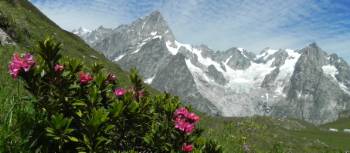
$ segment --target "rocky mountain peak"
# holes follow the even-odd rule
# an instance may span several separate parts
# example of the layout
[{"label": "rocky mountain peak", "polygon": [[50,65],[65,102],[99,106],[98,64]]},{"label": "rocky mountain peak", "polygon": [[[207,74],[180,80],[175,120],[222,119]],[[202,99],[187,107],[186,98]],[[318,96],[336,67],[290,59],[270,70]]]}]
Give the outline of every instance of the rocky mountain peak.
[{"label": "rocky mountain peak", "polygon": [[218,114],[226,116],[248,116],[265,114],[265,107],[270,109],[269,114],[275,116],[299,118],[313,123],[320,124],[335,120],[342,111],[350,110],[350,66],[336,55],[329,55],[314,43],[300,50],[265,48],[260,54],[256,55],[242,48],[233,47],[225,51],[215,51],[204,45],[195,46],[190,44],[186,44],[176,41],[166,21],[158,10],[148,15],[135,21],[128,25],[122,25],[106,33],[101,32],[103,28],[98,29],[98,35],[91,32],[90,37],[82,38],[89,43],[89,38],[99,38],[91,46],[104,54],[111,60],[121,65],[123,69],[128,70],[132,67],[136,67],[145,79],[145,83],[149,84],[155,88],[163,91],[167,91],[175,95],[180,96],[183,101],[188,102],[198,110],[212,114]]},{"label": "rocky mountain peak", "polygon": [[158,35],[164,37],[165,39],[173,42],[175,39],[173,34],[168,25],[168,24],[162,15],[159,11],[154,11],[149,15],[142,18],[140,18],[136,21],[132,23],[132,27],[142,35],[149,36],[149,35],[153,36]]},{"label": "rocky mountain peak", "polygon": [[[316,43],[313,43],[309,45],[301,50],[300,49],[301,54],[301,58],[299,62],[304,63],[308,63],[316,66],[320,66],[324,65],[328,63],[328,54],[319,47],[318,46]],[[304,67],[305,67],[304,64],[300,64]]]}]

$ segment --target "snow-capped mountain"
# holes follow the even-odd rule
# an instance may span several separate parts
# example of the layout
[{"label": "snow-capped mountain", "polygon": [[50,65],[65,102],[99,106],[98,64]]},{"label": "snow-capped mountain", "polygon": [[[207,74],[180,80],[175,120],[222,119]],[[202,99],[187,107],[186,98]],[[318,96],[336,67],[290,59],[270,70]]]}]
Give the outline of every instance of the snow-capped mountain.
[{"label": "snow-capped mountain", "polygon": [[333,121],[337,119],[340,114],[350,109],[350,67],[343,59],[334,54],[329,55],[314,43],[300,50],[283,49],[277,50],[267,48],[257,55],[242,48],[231,48],[225,51],[214,51],[204,45],[197,46],[181,43],[176,40],[171,30],[160,13],[156,11],[145,17],[139,19],[128,25],[122,25],[114,29],[109,29],[101,27],[93,31],[87,32],[81,29],[74,32],[94,48],[102,53],[111,60],[117,62],[125,71],[135,66],[145,78],[145,82],[158,89],[166,91],[179,96],[186,102],[192,105],[199,110],[213,114],[225,116],[237,116],[270,115],[282,117],[292,117],[302,119],[317,124]]}]

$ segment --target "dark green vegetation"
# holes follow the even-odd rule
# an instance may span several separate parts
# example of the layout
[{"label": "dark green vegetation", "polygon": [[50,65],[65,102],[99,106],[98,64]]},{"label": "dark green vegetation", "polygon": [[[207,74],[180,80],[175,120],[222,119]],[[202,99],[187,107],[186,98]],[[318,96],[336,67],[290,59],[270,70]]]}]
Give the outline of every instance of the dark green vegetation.
[{"label": "dark green vegetation", "polygon": [[[30,142],[22,144],[29,152],[56,153],[76,152],[85,153],[141,152],[189,152],[218,153],[222,152],[219,146],[201,136],[202,130],[194,127],[200,117],[181,106],[179,99],[168,94],[163,94],[156,96],[148,94],[144,87],[143,81],[138,75],[135,69],[131,71],[129,78],[132,84],[129,88],[123,89],[118,85],[118,81],[114,75],[105,71],[102,64],[94,64],[90,67],[83,66],[79,60],[62,57],[60,53],[61,45],[50,38],[39,42],[35,58],[27,52],[22,59],[17,53],[11,61],[10,68],[12,77],[17,80],[23,80],[25,89],[34,97],[32,103],[34,111],[26,117],[28,122],[19,126],[20,134],[26,136]],[[176,117],[177,126],[173,123]]]},{"label": "dark green vegetation", "polygon": [[[92,49],[76,36],[59,28],[58,26],[43,15],[34,7],[28,2],[24,0],[0,0],[0,28],[4,29],[17,42],[18,46],[0,46],[0,148],[0,152],[10,151],[15,153],[20,152],[26,152],[25,144],[30,139],[25,135],[21,135],[26,131],[19,131],[21,126],[25,125],[29,122],[28,118],[33,114],[33,109],[31,103],[32,99],[26,91],[22,88],[23,83],[12,79],[8,73],[7,65],[14,51],[22,52],[35,50],[35,46],[39,40],[43,40],[48,36],[53,36],[59,41],[63,43],[63,55],[83,60],[87,64],[91,64],[95,61],[101,63],[106,67],[108,71],[114,72],[118,77],[120,85],[124,86],[131,85],[127,78],[128,73],[123,71],[116,65],[108,61],[100,54]],[[216,139],[223,147],[226,152],[237,152],[242,150],[242,144],[245,143],[253,150],[260,152],[286,152],[290,151],[298,153],[301,152],[338,152],[337,149],[350,150],[350,134],[329,132],[327,128],[350,128],[350,119],[342,119],[336,122],[317,127],[300,121],[290,120],[280,120],[267,117],[239,118],[232,118],[210,117],[202,115],[200,126],[206,130],[205,134],[209,137]],[[154,90],[148,88],[153,93],[158,93]]]}]

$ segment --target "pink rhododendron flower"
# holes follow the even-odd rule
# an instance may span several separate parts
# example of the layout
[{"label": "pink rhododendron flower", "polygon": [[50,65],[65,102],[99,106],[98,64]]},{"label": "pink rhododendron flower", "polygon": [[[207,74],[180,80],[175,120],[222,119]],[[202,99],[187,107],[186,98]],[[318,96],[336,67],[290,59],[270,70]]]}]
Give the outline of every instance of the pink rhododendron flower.
[{"label": "pink rhododendron flower", "polygon": [[176,117],[180,115],[185,116],[187,116],[188,112],[189,113],[187,109],[188,108],[182,107],[180,108],[179,108],[175,111],[174,116]]},{"label": "pink rhododendron flower", "polygon": [[119,88],[114,90],[114,94],[119,97],[119,96],[123,96],[126,92],[126,90],[122,88]]},{"label": "pink rhododendron flower", "polygon": [[59,73],[63,72],[64,68],[64,66],[59,64],[56,64],[54,68],[54,71],[58,73]]},{"label": "pink rhododendron flower", "polygon": [[26,72],[28,72],[30,69],[35,63],[35,62],[32,55],[28,53],[25,54],[23,58],[22,59],[18,53],[15,53],[12,58],[11,62],[8,67],[9,67],[9,72],[14,79],[16,79],[17,78],[19,74],[22,69]]},{"label": "pink rhododendron flower", "polygon": [[192,112],[190,113],[188,113],[186,117],[194,122],[198,122],[200,119],[200,117],[194,113]]},{"label": "pink rhododendron flower", "polygon": [[9,65],[9,72],[11,76],[15,79],[17,78],[21,69],[21,67],[18,63],[17,65],[16,62],[11,62]]},{"label": "pink rhododendron flower", "polygon": [[183,107],[179,108],[175,111],[174,116],[175,128],[179,130],[188,134],[192,133],[195,128],[195,123],[197,123],[199,121],[200,117],[194,113],[193,112],[189,112],[187,108]]},{"label": "pink rhododendron flower", "polygon": [[181,149],[182,151],[187,152],[191,152],[193,149],[193,145],[191,144],[185,144],[187,143],[183,144],[183,145]]},{"label": "pink rhododendron flower", "polygon": [[196,126],[192,123],[185,122],[187,123],[184,125],[184,132],[188,134],[192,133],[195,127]]},{"label": "pink rhododendron flower", "polygon": [[194,123],[189,123],[191,122],[186,121],[186,118],[178,117],[176,118],[175,119],[175,128],[179,130],[188,134],[192,133],[195,127]]},{"label": "pink rhododendron flower", "polygon": [[30,53],[26,53],[23,58],[23,66],[22,64],[24,71],[25,69],[25,72],[29,71],[29,70],[35,63],[34,59],[33,61],[33,57]]},{"label": "pink rhododendron flower", "polygon": [[175,123],[175,128],[181,130],[179,131],[183,131],[184,133],[186,126],[186,122],[183,120],[179,118],[176,118]]},{"label": "pink rhododendron flower", "polygon": [[89,83],[91,83],[89,82],[93,80],[92,76],[87,73],[83,72],[80,72],[79,74],[80,80],[80,84],[85,85]]}]

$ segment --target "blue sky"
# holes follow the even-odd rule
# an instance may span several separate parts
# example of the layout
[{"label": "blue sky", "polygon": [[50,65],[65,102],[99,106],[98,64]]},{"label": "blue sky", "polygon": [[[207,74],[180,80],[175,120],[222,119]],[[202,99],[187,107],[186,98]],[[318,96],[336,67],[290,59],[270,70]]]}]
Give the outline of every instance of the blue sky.
[{"label": "blue sky", "polygon": [[84,27],[90,29],[94,29],[101,25],[113,28],[121,24],[126,24],[131,22],[138,18],[146,15],[155,10],[159,10],[167,21],[178,41],[186,43],[197,44],[205,44],[216,50],[223,50],[233,47],[241,47],[253,52],[260,52],[264,47],[300,49],[312,42],[317,42],[321,48],[329,52],[338,54],[350,62],[350,0],[236,0],[32,0],[30,1],[46,14],[50,18],[63,28],[70,31],[79,27]]}]

